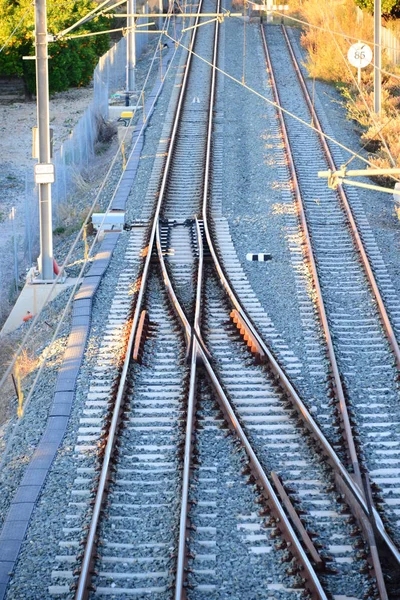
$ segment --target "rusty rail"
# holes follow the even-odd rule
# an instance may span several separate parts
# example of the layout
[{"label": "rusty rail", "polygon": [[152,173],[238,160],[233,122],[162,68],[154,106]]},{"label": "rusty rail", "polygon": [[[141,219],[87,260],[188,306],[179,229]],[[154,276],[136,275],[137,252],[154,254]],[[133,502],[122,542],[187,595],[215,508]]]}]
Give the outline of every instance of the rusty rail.
[{"label": "rusty rail", "polygon": [[143,353],[144,347],[144,343],[146,338],[149,322],[148,312],[146,310],[142,310],[137,329],[135,337],[135,341],[132,356],[133,360],[141,364],[142,360]]},{"label": "rusty rail", "polygon": [[[196,390],[198,360],[201,347],[197,339],[201,338],[200,327],[203,269],[203,246],[201,238],[201,233],[198,220],[196,218],[196,228],[199,252],[194,324],[192,334],[190,364],[190,375],[188,401],[186,425],[186,430],[184,454],[184,464],[182,478],[181,507],[175,586],[175,600],[186,600],[185,575],[187,566],[188,550],[187,545],[189,522],[189,488],[192,462],[193,442],[196,420],[196,401],[197,397]],[[164,260],[162,264],[162,269],[166,269]]]},{"label": "rusty rail", "polygon": [[[195,325],[191,347],[191,372],[185,445],[179,542],[177,564],[177,572],[175,588],[175,600],[182,600],[186,598],[185,584],[185,570],[187,563],[187,532],[189,524],[188,515],[188,495],[190,470],[193,442],[192,442],[195,420],[195,397],[196,361],[200,359],[206,371],[209,380],[216,395],[220,407],[233,434],[237,436],[246,452],[249,462],[249,466],[261,493],[270,509],[270,513],[276,522],[276,526],[299,564],[299,569],[305,582],[305,587],[312,599],[317,600],[328,600],[316,573],[277,497],[269,480],[252,446],[240,424],[209,359],[209,355],[198,341],[200,334],[199,317],[201,313],[202,286],[203,274],[203,244],[199,226],[197,221],[197,229],[199,249],[199,258],[196,293]],[[183,310],[178,301],[168,274],[163,256],[159,254],[161,267],[168,294],[178,315],[181,319],[183,327],[187,327],[187,320]]]},{"label": "rusty rail", "polygon": [[[185,332],[190,368],[189,390],[187,405],[186,430],[183,464],[179,531],[174,598],[178,600],[186,600],[186,572],[188,552],[187,544],[189,521],[189,488],[192,462],[193,442],[196,418],[196,387],[199,350],[205,347],[201,337],[200,327],[203,265],[203,249],[199,222],[196,218],[196,230],[199,250],[194,323],[192,327],[188,320],[184,310],[177,297],[170,279],[163,255],[160,236],[160,227],[157,225],[157,251],[163,279],[174,310],[181,322]],[[209,112],[211,115],[214,102],[215,80],[215,69],[211,71]],[[160,202],[162,202],[167,186],[170,161],[165,168],[163,179],[163,185],[160,192]],[[219,23],[217,20],[215,26],[213,57],[214,65],[216,62],[218,45]],[[172,156],[176,132],[175,128],[175,134],[170,147],[170,156]],[[206,161],[206,171],[208,180],[208,167],[209,161]],[[220,0],[218,0],[217,10],[219,10]],[[208,355],[205,348],[203,354]],[[186,77],[184,83],[186,86]]]},{"label": "rusty rail", "polygon": [[[89,596],[91,589],[91,580],[94,569],[95,555],[97,543],[97,532],[101,514],[108,490],[114,451],[125,400],[128,377],[128,372],[131,362],[131,357],[138,329],[144,297],[146,290],[153,249],[158,232],[158,224],[162,198],[160,193],[153,217],[145,259],[141,277],[141,285],[137,297],[127,342],[125,357],[120,377],[105,449],[94,504],[92,516],[87,535],[77,587],[75,594],[75,600],[86,600]],[[173,132],[170,144],[173,144],[173,139],[176,131],[186,86],[182,85],[177,108]],[[184,80],[186,81],[192,55],[189,51]],[[191,36],[191,44],[198,28],[195,28]],[[169,164],[171,157],[170,152],[165,163]],[[200,1],[198,12],[200,12],[202,3]]]},{"label": "rusty rail", "polygon": [[[277,497],[269,480],[236,416],[231,404],[225,393],[206,352],[197,341],[197,336],[193,335],[191,359],[191,373],[185,446],[179,542],[177,564],[177,573],[175,587],[175,600],[182,600],[187,597],[184,586],[185,580],[185,570],[187,563],[187,544],[186,539],[188,527],[188,493],[191,459],[193,442],[192,442],[195,419],[195,401],[196,359],[200,358],[205,368],[209,380],[216,395],[220,407],[233,434],[237,436],[246,452],[249,462],[250,469],[276,523],[277,528],[299,563],[299,569],[305,582],[305,587],[312,599],[317,600],[328,600],[326,595],[315,571]],[[167,290],[176,310],[176,295],[166,271],[165,261],[162,256],[161,265]],[[196,311],[201,309],[202,257],[198,269],[198,281],[196,297]],[[203,254],[202,247],[202,240],[200,235],[199,239],[200,258]],[[176,314],[184,316],[184,310],[180,307]],[[183,327],[186,327],[187,320],[181,316]]]},{"label": "rusty rail", "polygon": [[285,490],[280,478],[277,473],[271,470],[271,477],[274,483],[276,489],[289,515],[311,556],[315,565],[319,568],[324,567],[324,562],[314,545],[309,535],[295,509],[288,495]]},{"label": "rusty rail", "polygon": [[[400,349],[395,335],[383,300],[377,283],[354,217],[353,212],[342,185],[339,183],[337,191],[349,223],[349,227],[359,253],[369,283],[376,301],[381,321],[394,355],[396,363],[398,369],[400,369]],[[318,130],[320,141],[330,169],[335,172],[337,168],[330,150],[317,114],[309,94],[305,81],[298,64],[288,37],[285,27],[281,26],[289,52],[291,56],[296,73],[313,120],[314,127]]]},{"label": "rusty rail", "polygon": [[[343,388],[327,316],[307,222],[292,152],[285,121],[282,111],[278,110],[279,119],[286,150],[286,154],[299,216],[305,240],[305,245],[317,299],[317,308],[324,333],[327,351],[332,371],[333,385],[333,390],[339,406],[343,435],[347,444],[346,450],[354,472],[355,479],[366,501],[368,499],[366,494],[365,485],[362,479],[361,468],[354,440],[348,412],[347,403]],[[387,600],[387,593],[376,543],[374,531],[368,519],[357,511],[364,533],[369,545],[372,565],[380,594],[381,600]],[[260,26],[265,56],[275,100],[279,107],[281,104],[263,27]],[[371,514],[372,502],[367,503],[369,513],[373,519]],[[290,43],[283,26],[286,43]],[[291,59],[295,61],[294,53],[291,53]]]},{"label": "rusty rail", "polygon": [[249,466],[260,492],[269,507],[277,528],[300,565],[301,575],[305,582],[305,587],[311,598],[325,600],[327,597],[316,573],[291,524],[282,507],[266,474],[243,429],[240,424],[230,403],[207,356],[200,350],[201,356],[209,379],[216,394],[220,407],[233,434],[237,436],[246,452],[249,462]]},{"label": "rusty rail", "polygon": [[[196,219],[196,227],[199,251],[197,277],[194,323],[191,328],[184,310],[178,300],[169,276],[162,251],[159,229],[157,233],[157,250],[164,282],[173,307],[185,330],[190,354],[190,378],[184,459],[180,524],[175,586],[175,600],[186,599],[185,582],[185,570],[187,566],[187,536],[189,523],[188,510],[188,495],[193,443],[193,433],[195,425],[195,400],[197,369],[197,363],[200,359],[205,368],[222,410],[232,431],[237,435],[246,451],[251,469],[265,499],[270,507],[271,513],[276,519],[277,527],[288,544],[290,550],[297,559],[306,588],[313,599],[326,600],[326,596],[317,576],[278,499],[254,451],[241,426],[211,364],[207,350],[201,338],[201,325],[200,321],[201,311],[203,272],[203,241],[198,219]],[[210,176],[212,128],[215,91],[216,71],[212,70],[212,76],[210,97],[203,194],[203,202],[206,202]],[[213,60],[215,65],[217,58],[217,47],[219,23],[217,21],[214,42]]]},{"label": "rusty rail", "polygon": [[[305,586],[312,598],[325,600],[326,596],[317,576],[280,503],[254,451],[241,426],[211,364],[210,356],[201,338],[201,327],[200,320],[202,301],[203,267],[203,242],[198,219],[196,217],[196,227],[199,251],[197,277],[195,311],[191,345],[191,371],[185,446],[179,542],[177,562],[177,573],[175,587],[175,600],[180,600],[186,597],[184,585],[185,579],[184,573],[187,562],[187,549],[188,507],[187,497],[189,484],[193,430],[195,422],[194,410],[195,402],[196,361],[200,359],[207,372],[208,377],[215,392],[222,411],[232,432],[239,438],[248,456],[250,468],[273,515],[276,519],[277,527],[288,544],[292,553],[300,564],[301,573],[305,580]],[[209,191],[212,133],[216,78],[216,70],[213,68],[210,96],[203,192],[203,205],[207,203]],[[186,332],[189,325],[184,310],[180,305],[168,274],[160,244],[158,241],[158,253],[164,281],[174,308]],[[218,35],[219,24],[217,21],[214,41],[213,64],[217,63]],[[239,320],[241,315],[237,314]]]},{"label": "rusty rail", "polygon": [[[344,435],[348,445],[347,450],[352,467],[358,484],[361,490],[361,471],[352,433],[345,396],[332,340],[317,269],[303,203],[287,130],[282,111],[278,110],[278,114],[287,157],[289,170],[301,225],[305,240],[305,246],[317,299],[317,308],[324,333],[327,351],[332,370],[332,376],[334,384],[334,392],[339,404],[340,412]],[[276,103],[280,107],[280,99],[267,45],[263,25],[260,26],[265,57],[272,86],[273,93]]]},{"label": "rusty rail", "polygon": [[[359,523],[361,514],[368,521],[370,517],[363,491],[348,472],[313,418],[288,377],[251,320],[240,304],[220,262],[217,251],[214,246],[208,220],[208,195],[204,193],[202,211],[204,231],[208,247],[221,283],[225,290],[234,309],[236,309],[242,320],[243,325],[247,327],[262,350],[269,368],[280,383],[281,387],[287,394],[298,413],[304,424],[318,443],[320,447],[334,471],[340,478],[346,491],[349,505]],[[389,551],[395,562],[400,566],[400,552],[387,533],[380,517],[375,508],[372,509],[377,531],[382,541]]]}]

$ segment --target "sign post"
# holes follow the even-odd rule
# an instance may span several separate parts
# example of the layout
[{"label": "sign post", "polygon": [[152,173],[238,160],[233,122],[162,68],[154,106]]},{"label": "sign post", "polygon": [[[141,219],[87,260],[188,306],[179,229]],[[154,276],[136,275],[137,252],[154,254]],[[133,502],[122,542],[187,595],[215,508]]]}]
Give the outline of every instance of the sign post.
[{"label": "sign post", "polygon": [[372,60],[372,50],[368,45],[364,43],[359,42],[350,46],[347,56],[349,61],[351,65],[357,68],[357,73],[358,85],[361,86],[361,69],[364,68],[370,64]]},{"label": "sign post", "polygon": [[374,0],[374,107],[375,113],[379,114],[381,111],[381,0]]}]

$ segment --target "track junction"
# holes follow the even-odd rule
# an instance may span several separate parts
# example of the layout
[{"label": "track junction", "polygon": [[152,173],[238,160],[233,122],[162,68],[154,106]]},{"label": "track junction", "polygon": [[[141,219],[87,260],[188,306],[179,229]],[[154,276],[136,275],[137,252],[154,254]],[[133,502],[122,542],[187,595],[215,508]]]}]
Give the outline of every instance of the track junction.
[{"label": "track junction", "polygon": [[[212,202],[212,186],[221,150],[214,138],[218,86],[222,85],[220,35],[222,27],[218,20],[201,28],[202,17],[196,17],[181,40],[182,52],[157,154],[150,187],[144,203],[148,218],[128,224],[124,249],[124,269],[120,271],[78,431],[75,449],[76,471],[66,514],[61,515],[65,552],[56,555],[48,597],[101,598],[268,598],[399,598],[400,538],[396,505],[396,481],[381,476],[387,464],[399,469],[398,324],[391,285],[381,267],[377,267],[360,206],[341,187],[336,193],[310,175],[310,162],[316,170],[338,167],[336,151],[327,140],[304,77],[298,51],[285,27],[260,24],[259,38],[269,81],[270,102],[276,102],[276,122],[283,144],[292,196],[301,233],[302,260],[311,274],[315,323],[319,331],[318,348],[325,371],[318,384],[324,400],[317,415],[265,333],[271,325],[240,264],[228,227]],[[211,0],[201,0],[198,12],[219,12],[222,8]],[[291,111],[313,125],[312,131],[287,116]],[[273,66],[287,54],[285,73]]]}]

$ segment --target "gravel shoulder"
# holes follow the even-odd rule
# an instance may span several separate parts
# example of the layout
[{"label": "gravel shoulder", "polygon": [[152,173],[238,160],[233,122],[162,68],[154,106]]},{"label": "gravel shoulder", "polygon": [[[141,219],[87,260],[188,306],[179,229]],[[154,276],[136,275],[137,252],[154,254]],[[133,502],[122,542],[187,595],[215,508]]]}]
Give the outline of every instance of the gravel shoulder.
[{"label": "gravel shoulder", "polygon": [[[365,214],[372,229],[386,266],[391,276],[391,281],[400,300],[400,241],[399,237],[400,227],[400,222],[394,210],[395,205],[392,195],[366,189],[357,190],[352,188],[362,202]],[[348,118],[343,98],[336,87],[316,80],[315,87],[319,102],[319,110],[323,110],[321,118],[327,120],[334,131],[334,136],[336,140],[361,156],[368,160],[368,154],[363,147],[361,139],[362,129],[358,123]],[[297,40],[298,48],[305,60],[305,53],[300,44],[300,31],[296,28],[292,28],[292,36]],[[355,158],[348,167],[354,169],[364,169],[368,166],[359,159]],[[342,151],[343,164],[352,157],[349,153]],[[368,178],[356,178],[366,183],[375,183]],[[312,84],[312,79],[307,78],[310,88]],[[302,72],[306,74],[306,69]]]},{"label": "gravel shoulder", "polygon": [[[253,287],[272,319],[276,328],[300,357],[305,357],[295,277],[291,267],[287,232],[286,203],[283,199],[284,188],[276,153],[280,142],[273,138],[269,124],[276,121],[275,111],[263,101],[226,78],[224,93],[224,144],[222,186],[223,191],[222,214],[227,217],[240,260]],[[87,356],[81,373],[72,416],[66,437],[53,466],[52,475],[45,487],[21,555],[15,578],[8,597],[30,599],[46,597],[53,564],[48,558],[58,554],[60,514],[66,515],[65,496],[72,484],[72,454],[77,425],[87,390],[87,383],[103,333],[103,324],[113,298],[115,273],[121,268],[127,238],[123,235],[96,298]],[[2,489],[0,517],[5,514],[11,497],[43,429],[52,397],[56,371],[63,352],[63,344],[69,331],[67,322],[59,337],[44,378],[32,400],[15,443],[12,459],[2,473],[0,482]],[[400,283],[396,277],[399,270],[397,231],[399,225],[393,214],[393,204],[386,196],[370,192],[362,195],[365,209],[398,292]],[[173,67],[146,133],[144,149],[128,211],[128,220],[138,218],[151,172],[176,71]],[[344,121],[345,113],[337,91],[333,87],[317,82],[316,91],[333,126],[339,121],[343,124],[337,135],[346,145],[360,149],[360,139],[352,124]],[[246,83],[261,93],[265,93],[266,74],[258,28],[259,23],[247,23],[248,46],[255,50],[247,54],[245,70]],[[225,38],[226,70],[240,79],[244,70],[242,52],[231,52],[231,39],[241,40],[243,23],[228,19],[224,24],[227,34]],[[100,204],[105,206],[120,174],[120,163],[117,162],[115,171],[101,197]],[[272,254],[272,260],[265,263],[252,263],[246,260],[247,252],[264,252]],[[51,305],[52,317],[45,317],[51,325],[58,315],[65,299],[61,297]],[[8,199],[19,196],[18,188],[12,187]],[[73,262],[81,260],[82,250],[80,246]]]},{"label": "gravel shoulder", "polygon": [[[121,235],[109,267],[96,294],[92,316],[92,325],[87,344],[87,349],[79,377],[71,416],[65,437],[56,457],[36,508],[21,551],[15,574],[8,591],[8,597],[13,600],[19,598],[35,600],[48,597],[48,588],[52,583],[51,571],[57,566],[56,556],[60,554],[60,518],[65,523],[66,516],[70,509],[66,505],[66,500],[73,485],[76,469],[74,450],[79,422],[84,409],[84,401],[87,396],[89,380],[98,357],[98,351],[103,338],[107,315],[114,297],[116,276],[126,267],[124,260],[129,234],[125,231]],[[146,130],[143,154],[144,159],[140,161],[137,174],[137,181],[143,182],[142,193],[145,189],[145,182],[149,181],[169,99],[174,86],[176,71],[179,61],[179,52],[166,78],[164,90],[157,103],[154,113]],[[19,466],[14,476],[8,465],[2,477],[10,483],[6,495],[1,499],[0,514],[4,515],[30,454],[24,446],[20,447],[15,445],[12,461]],[[121,163],[117,161],[115,170],[111,176],[108,186],[102,193],[99,201],[101,206],[106,206],[121,173]],[[143,194],[130,198],[132,212],[139,212],[143,207]],[[45,406],[49,405],[52,397],[53,387],[49,381],[49,388],[42,389],[42,394],[46,394]],[[42,431],[47,415],[45,407],[34,428]],[[141,78],[145,76],[148,62],[138,66]],[[42,400],[36,393],[31,404],[33,410],[36,403]],[[30,431],[30,421],[26,420],[23,430]],[[157,67],[154,76],[158,76]],[[155,82],[150,80],[150,86]]]},{"label": "gravel shoulder", "polygon": [[[265,311],[269,314],[277,331],[303,363],[305,376],[308,369],[305,336],[301,321],[301,294],[309,295],[306,276],[301,283],[291,263],[291,253],[298,242],[292,234],[293,217],[296,210],[294,204],[288,201],[287,172],[281,141],[276,135],[277,113],[272,106],[228,78],[224,78],[224,92],[218,97],[218,107],[223,113],[223,165],[221,171],[222,215],[228,219],[232,238],[242,266]],[[397,294],[400,300],[400,280],[398,276],[400,268],[398,231],[400,224],[395,214],[393,200],[390,195],[363,189],[359,194],[368,220]],[[225,63],[224,69],[240,81],[244,72],[247,85],[272,100],[265,65],[258,20],[248,23],[246,32],[248,48],[252,48],[253,52],[247,52],[244,71],[242,52],[231,52],[231,40],[235,38],[238,47],[242,48],[243,38],[242,24],[233,19],[226,22]],[[360,139],[361,132],[357,124],[348,120],[341,93],[333,86],[317,81],[315,85],[317,108],[322,111],[323,125],[329,124],[337,140],[354,151],[367,157]],[[249,262],[245,255],[250,252],[271,254],[272,259],[266,262]],[[354,160],[351,164],[352,168],[363,168],[362,161]],[[293,34],[300,46],[300,30],[293,28]],[[343,162],[349,158],[349,154],[343,153]]]}]

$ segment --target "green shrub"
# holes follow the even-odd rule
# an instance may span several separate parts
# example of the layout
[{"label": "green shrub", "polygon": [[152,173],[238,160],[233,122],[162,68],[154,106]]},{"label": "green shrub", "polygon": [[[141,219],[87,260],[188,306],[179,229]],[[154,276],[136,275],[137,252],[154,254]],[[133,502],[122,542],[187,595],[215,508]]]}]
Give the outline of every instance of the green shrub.
[{"label": "green shrub", "polygon": [[53,234],[56,235],[62,235],[64,232],[65,234],[66,228],[63,226],[59,226],[53,230]]},{"label": "green shrub", "polygon": [[[19,2],[7,0],[0,0],[0,47],[4,44],[24,15],[23,21],[3,51],[0,55],[0,75],[17,75],[23,78],[26,91],[34,94],[36,85],[35,64],[33,60],[23,60],[22,56],[31,56],[35,54],[33,33],[34,29],[34,10],[31,0],[23,0]],[[49,44],[49,87],[51,92],[66,90],[70,87],[77,87],[88,84],[99,56],[106,52],[109,46],[109,39],[108,34],[97,36],[67,40],[63,39]],[[55,34],[73,24],[95,7],[96,3],[91,0],[64,0],[61,11],[58,0],[48,0],[47,8],[48,20],[48,32]],[[104,17],[98,17],[73,32],[84,33],[94,31],[103,31],[109,27],[109,23]]]},{"label": "green shrub", "polygon": [[[398,0],[382,0],[382,13],[387,16],[398,17],[400,16],[400,4]],[[361,8],[366,10],[373,15],[374,11],[374,0],[355,0],[357,5]]]},{"label": "green shrub", "polygon": [[[392,158],[396,165],[400,167],[400,124],[398,80],[400,68],[390,64],[384,52],[382,59],[385,72],[382,76],[382,110],[380,116],[374,115],[373,64],[362,70],[362,95],[355,83],[356,69],[349,66],[346,59],[348,48],[355,38],[373,43],[373,17],[364,13],[364,19],[357,23],[356,5],[353,0],[328,1],[320,0],[303,0],[292,5],[303,20],[309,23],[312,27],[305,27],[301,37],[302,44],[308,52],[305,64],[310,76],[336,84],[341,83],[340,90],[343,95],[348,117],[361,125],[361,139],[367,150],[372,153],[369,157],[370,162],[379,169],[392,167]],[[394,73],[392,78],[388,73]]]}]

